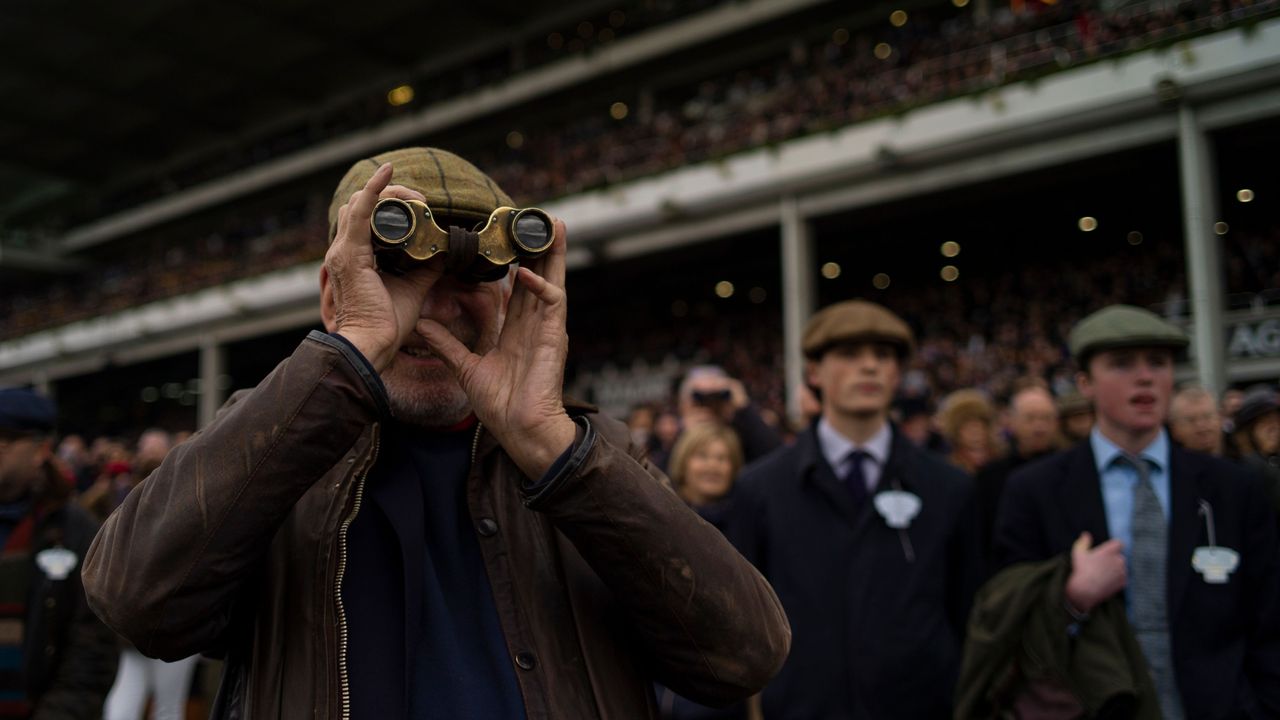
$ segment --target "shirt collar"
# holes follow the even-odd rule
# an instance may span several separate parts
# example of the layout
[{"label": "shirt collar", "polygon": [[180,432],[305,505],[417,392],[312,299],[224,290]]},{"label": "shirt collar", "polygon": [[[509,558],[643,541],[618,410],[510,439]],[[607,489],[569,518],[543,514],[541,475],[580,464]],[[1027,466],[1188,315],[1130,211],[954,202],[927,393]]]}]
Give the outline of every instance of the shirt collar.
[{"label": "shirt collar", "polygon": [[[1100,475],[1108,469],[1118,456],[1126,454],[1121,448],[1105,437],[1096,424],[1090,432],[1090,441],[1098,471]],[[1168,467],[1170,447],[1166,430],[1162,427],[1155,439],[1137,455],[1155,465],[1158,470],[1163,471]]]},{"label": "shirt collar", "polygon": [[832,426],[824,416],[817,423],[817,433],[823,456],[833,468],[837,468],[844,462],[851,451],[858,450],[865,452],[879,465],[883,467],[888,460],[892,443],[892,432],[890,423],[886,421],[878,431],[861,446],[856,445]]}]

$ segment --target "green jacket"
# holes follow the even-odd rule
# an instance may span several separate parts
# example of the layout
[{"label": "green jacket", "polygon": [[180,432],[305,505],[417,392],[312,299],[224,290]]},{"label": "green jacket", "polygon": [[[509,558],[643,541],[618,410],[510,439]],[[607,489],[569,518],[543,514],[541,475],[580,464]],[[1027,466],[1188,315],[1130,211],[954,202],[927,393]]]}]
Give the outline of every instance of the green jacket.
[{"label": "green jacket", "polygon": [[1128,718],[1159,720],[1160,714],[1153,683],[1141,650],[1128,623],[1122,595],[1117,595],[1098,606],[1086,620],[1078,621],[1065,610],[1064,589],[1071,568],[1068,556],[1062,555],[1042,562],[1013,564],[995,576],[979,591],[969,621],[954,711],[955,720],[1024,717],[1032,712],[1039,718]]}]

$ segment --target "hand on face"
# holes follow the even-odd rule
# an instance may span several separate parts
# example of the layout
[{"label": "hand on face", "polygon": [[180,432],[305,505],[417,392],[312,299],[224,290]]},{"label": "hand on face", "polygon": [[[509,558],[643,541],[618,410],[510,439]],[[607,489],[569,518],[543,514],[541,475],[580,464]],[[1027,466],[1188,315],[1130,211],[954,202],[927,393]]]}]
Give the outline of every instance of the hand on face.
[{"label": "hand on face", "polygon": [[567,348],[565,276],[566,231],[563,222],[556,220],[552,249],[516,272],[516,283],[496,346],[480,354],[473,352],[446,327],[432,318],[417,318],[417,331],[455,376],[476,415],[528,477],[538,479],[573,441],[577,429],[563,407],[562,388]]},{"label": "hand on face", "polygon": [[421,193],[404,187],[389,185],[393,167],[388,163],[380,167],[361,190],[354,193],[348,203],[339,209],[336,237],[326,254],[322,271],[322,311],[328,329],[345,337],[361,352],[380,374],[388,366],[417,323],[420,308],[426,295],[441,275],[443,266],[439,261],[416,265],[402,275],[382,274],[375,264],[369,221],[375,204],[382,197],[425,200]]},{"label": "hand on face", "polygon": [[1122,544],[1117,540],[1113,539],[1092,548],[1092,535],[1086,531],[1080,535],[1071,548],[1072,571],[1065,588],[1066,597],[1073,607],[1084,612],[1089,612],[1100,603],[1123,589],[1127,583],[1127,571]]}]

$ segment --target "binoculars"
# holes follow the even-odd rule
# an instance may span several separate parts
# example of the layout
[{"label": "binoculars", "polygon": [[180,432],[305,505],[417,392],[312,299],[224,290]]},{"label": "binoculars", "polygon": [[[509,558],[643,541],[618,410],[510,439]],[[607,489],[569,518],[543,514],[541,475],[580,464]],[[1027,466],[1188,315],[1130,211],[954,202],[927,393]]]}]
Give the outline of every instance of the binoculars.
[{"label": "binoculars", "polygon": [[493,211],[487,220],[470,231],[451,225],[447,231],[437,223],[431,209],[421,201],[383,198],[376,205],[370,220],[376,259],[381,269],[402,273],[412,264],[429,260],[438,254],[445,253],[446,272],[470,283],[501,279],[513,261],[538,257],[551,248],[553,237],[553,226],[550,216],[542,209],[501,207]]}]

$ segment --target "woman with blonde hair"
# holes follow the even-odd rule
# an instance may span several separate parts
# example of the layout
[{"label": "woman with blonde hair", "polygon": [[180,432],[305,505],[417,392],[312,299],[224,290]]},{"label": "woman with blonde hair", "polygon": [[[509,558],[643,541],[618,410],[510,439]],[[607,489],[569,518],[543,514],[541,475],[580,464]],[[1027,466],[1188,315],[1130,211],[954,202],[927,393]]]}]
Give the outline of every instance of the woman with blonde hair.
[{"label": "woman with blonde hair", "polygon": [[983,393],[974,389],[963,389],[951,393],[945,398],[939,411],[939,425],[951,450],[947,460],[972,475],[981,467],[1003,455],[1004,447],[998,433],[995,408]]},{"label": "woman with blonde hair", "polygon": [[686,503],[712,524],[720,528],[728,505],[728,497],[744,462],[741,444],[735,432],[727,426],[716,423],[702,423],[689,428],[682,434],[672,450],[670,464],[670,477],[677,492]]}]

